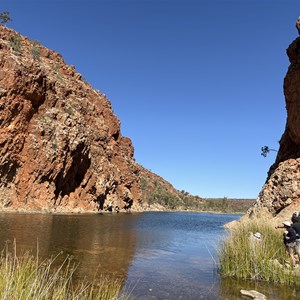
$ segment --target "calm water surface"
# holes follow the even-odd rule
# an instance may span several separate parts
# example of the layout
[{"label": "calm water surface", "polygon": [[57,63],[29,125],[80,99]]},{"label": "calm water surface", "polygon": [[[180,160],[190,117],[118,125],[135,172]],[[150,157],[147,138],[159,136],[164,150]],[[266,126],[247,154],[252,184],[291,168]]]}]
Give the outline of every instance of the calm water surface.
[{"label": "calm water surface", "polygon": [[46,257],[57,254],[62,251],[63,255],[71,255],[78,264],[77,277],[88,277],[93,278],[97,272],[120,277],[125,279],[124,291],[130,292],[133,299],[148,300],[184,299],[188,300],[207,299],[245,299],[240,296],[239,289],[255,289],[265,294],[272,300],[293,300],[300,299],[300,292],[289,287],[276,288],[264,283],[239,282],[235,280],[221,280],[217,272],[215,262],[217,258],[215,250],[221,237],[226,234],[223,225],[240,217],[236,215],[224,215],[204,213],[168,213],[157,212],[137,214],[71,215],[19,214],[0,214],[0,246],[4,249],[5,243],[9,244],[16,240],[19,254],[29,249],[36,254],[38,245],[39,256]]}]

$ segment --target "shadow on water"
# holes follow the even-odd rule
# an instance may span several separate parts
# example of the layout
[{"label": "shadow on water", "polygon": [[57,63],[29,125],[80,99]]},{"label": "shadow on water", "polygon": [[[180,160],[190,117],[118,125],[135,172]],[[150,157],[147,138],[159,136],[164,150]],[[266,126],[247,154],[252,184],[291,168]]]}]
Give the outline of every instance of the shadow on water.
[{"label": "shadow on water", "polygon": [[240,289],[254,289],[266,295],[273,300],[293,300],[300,299],[300,292],[290,287],[274,287],[266,283],[257,283],[220,278],[217,272],[215,263],[218,259],[215,250],[218,244],[220,237],[226,234],[223,225],[240,217],[236,215],[223,215],[204,213],[157,213],[128,214],[80,215],[13,214],[0,214],[0,248],[4,248],[7,241],[13,242],[16,238],[18,252],[31,251],[35,254],[38,246],[39,257],[46,258],[56,255],[62,251],[62,258],[67,255],[72,256],[75,264],[79,264],[76,274],[76,278],[94,278],[96,273],[120,278],[124,280],[124,291],[131,291],[132,298],[138,300],[163,300],[171,299],[196,300],[200,299],[213,300],[217,299],[226,300],[243,299],[240,293]]}]

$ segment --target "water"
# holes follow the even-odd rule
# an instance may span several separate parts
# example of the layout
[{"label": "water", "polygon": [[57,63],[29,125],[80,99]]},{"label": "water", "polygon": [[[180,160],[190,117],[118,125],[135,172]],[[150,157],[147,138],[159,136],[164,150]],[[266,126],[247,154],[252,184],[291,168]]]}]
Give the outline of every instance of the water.
[{"label": "water", "polygon": [[34,253],[38,252],[40,257],[49,257],[63,251],[62,257],[67,254],[73,257],[74,261],[80,265],[75,276],[79,278],[87,277],[92,279],[97,272],[125,279],[124,291],[130,291],[132,298],[140,300],[154,300],[181,299],[185,300],[212,299],[230,300],[235,299],[241,299],[240,289],[255,289],[265,294],[272,300],[289,300],[300,299],[300,292],[290,287],[273,287],[265,283],[257,283],[227,279],[220,279],[216,267],[217,258],[216,250],[220,237],[226,234],[223,225],[240,217],[236,215],[224,215],[204,213],[186,213],[182,212],[174,213],[157,212],[140,214],[68,215],[24,214],[0,214],[0,245],[1,249],[15,239],[19,254],[29,249]]}]

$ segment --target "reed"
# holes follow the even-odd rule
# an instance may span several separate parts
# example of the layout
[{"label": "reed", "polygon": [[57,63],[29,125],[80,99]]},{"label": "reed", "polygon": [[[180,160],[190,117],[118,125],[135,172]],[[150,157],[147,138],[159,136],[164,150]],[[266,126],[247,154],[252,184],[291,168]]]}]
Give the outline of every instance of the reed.
[{"label": "reed", "polygon": [[[274,227],[265,220],[259,221],[254,221],[244,222],[229,230],[227,236],[223,237],[217,250],[219,257],[219,264],[218,268],[221,276],[245,279],[260,280],[283,284],[294,285],[300,285],[300,269],[298,265],[294,270],[290,267],[288,255],[283,244],[282,231],[274,229]],[[252,232],[260,232],[263,237],[257,242],[252,242],[248,235]]]},{"label": "reed", "polygon": [[40,300],[76,300],[83,299],[90,300],[98,299],[105,300],[128,299],[127,295],[120,295],[122,284],[121,280],[117,279],[110,279],[104,276],[101,276],[91,282],[84,280],[74,283],[74,274],[76,267],[68,257],[61,263],[57,266],[56,261],[58,256],[48,259],[40,261],[38,257],[27,252],[20,256],[17,256],[15,243],[13,252],[9,252],[7,248],[2,251],[0,259],[0,299],[19,300],[39,299]]}]

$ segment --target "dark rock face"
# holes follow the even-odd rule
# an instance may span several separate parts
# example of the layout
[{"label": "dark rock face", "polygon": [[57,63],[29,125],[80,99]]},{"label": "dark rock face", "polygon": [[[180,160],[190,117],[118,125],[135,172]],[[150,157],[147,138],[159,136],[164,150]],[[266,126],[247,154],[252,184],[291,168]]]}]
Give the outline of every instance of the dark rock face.
[{"label": "dark rock face", "polygon": [[280,141],[280,147],[274,165],[270,168],[267,180],[261,191],[254,207],[249,213],[254,214],[263,209],[273,216],[285,218],[290,218],[292,211],[300,211],[300,38],[296,38],[287,49],[287,54],[291,62],[284,80],[284,93],[286,102],[287,118],[285,130]]},{"label": "dark rock face", "polygon": [[112,201],[121,208],[130,200],[137,208],[141,195],[139,175],[140,168],[134,160],[134,150],[130,139],[122,136],[120,130],[120,122],[112,111],[111,104],[105,95],[94,89],[82,79],[73,66],[67,66],[59,54],[36,44],[12,30],[1,26],[0,31],[0,158],[0,206],[9,208],[68,211],[94,211],[105,206],[105,202]]}]

